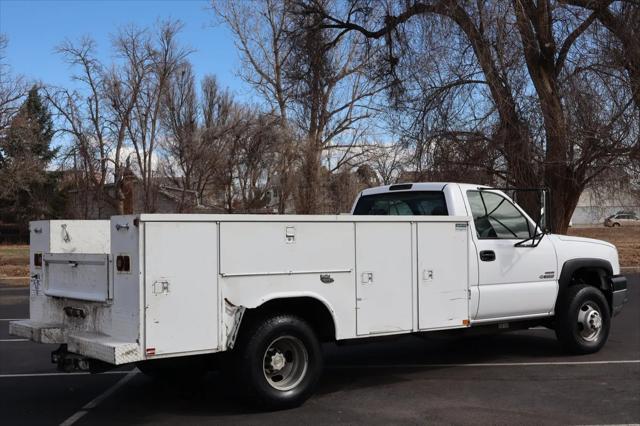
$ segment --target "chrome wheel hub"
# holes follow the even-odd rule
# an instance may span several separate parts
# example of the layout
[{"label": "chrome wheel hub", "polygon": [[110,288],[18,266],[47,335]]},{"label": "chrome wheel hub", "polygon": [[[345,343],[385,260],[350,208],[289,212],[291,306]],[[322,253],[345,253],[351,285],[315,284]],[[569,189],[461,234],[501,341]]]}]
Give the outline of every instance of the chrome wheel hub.
[{"label": "chrome wheel hub", "polygon": [[270,365],[272,370],[275,371],[280,371],[284,367],[286,363],[286,359],[282,353],[278,352],[271,356]]},{"label": "chrome wheel hub", "polygon": [[594,341],[598,339],[601,333],[603,324],[602,317],[598,306],[592,302],[586,302],[581,307],[578,314],[578,327],[580,335],[585,341]]},{"label": "chrome wheel hub", "polygon": [[303,380],[306,374],[308,366],[308,353],[306,348],[302,342],[298,338],[291,336],[281,336],[272,341],[266,350],[263,359],[263,372],[266,379],[270,386],[280,391],[286,391],[294,388]]}]

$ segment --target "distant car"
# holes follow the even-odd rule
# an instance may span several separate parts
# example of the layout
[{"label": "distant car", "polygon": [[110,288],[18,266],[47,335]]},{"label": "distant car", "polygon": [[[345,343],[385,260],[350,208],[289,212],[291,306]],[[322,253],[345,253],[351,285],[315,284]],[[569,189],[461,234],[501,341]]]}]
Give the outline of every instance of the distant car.
[{"label": "distant car", "polygon": [[625,212],[623,213],[618,213],[614,215],[607,217],[604,222],[604,225],[610,227],[628,226],[633,225],[640,226],[640,219],[635,213],[629,212]]}]

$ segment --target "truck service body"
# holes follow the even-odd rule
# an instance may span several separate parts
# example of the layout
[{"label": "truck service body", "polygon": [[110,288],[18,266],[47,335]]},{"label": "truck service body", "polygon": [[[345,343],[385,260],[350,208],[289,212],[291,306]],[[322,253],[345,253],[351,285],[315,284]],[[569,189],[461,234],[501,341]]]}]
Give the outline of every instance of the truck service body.
[{"label": "truck service body", "polygon": [[10,333],[38,342],[63,344],[52,356],[57,363],[83,368],[95,360],[112,365],[136,363],[144,373],[163,360],[187,359],[194,355],[228,354],[228,371],[237,371],[249,390],[264,406],[280,408],[298,405],[310,395],[323,366],[319,341],[338,341],[383,336],[512,324],[541,325],[555,328],[560,341],[572,352],[586,353],[599,350],[606,341],[611,318],[621,310],[626,298],[626,280],[620,273],[616,247],[603,241],[542,233],[534,221],[502,191],[476,185],[451,183],[417,183],[374,188],[363,191],[356,200],[351,215],[256,215],[144,214],[112,217],[110,221],[63,220],[37,221],[30,223],[30,319],[10,323]]}]

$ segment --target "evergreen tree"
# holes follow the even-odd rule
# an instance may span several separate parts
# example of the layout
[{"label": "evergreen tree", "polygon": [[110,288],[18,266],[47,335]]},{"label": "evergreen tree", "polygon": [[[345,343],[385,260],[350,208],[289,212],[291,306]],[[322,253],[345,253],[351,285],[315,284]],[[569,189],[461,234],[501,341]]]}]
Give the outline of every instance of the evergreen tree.
[{"label": "evergreen tree", "polygon": [[53,125],[51,114],[45,104],[44,104],[36,86],[32,86],[25,101],[12,121],[9,128],[5,139],[0,146],[4,154],[5,159],[14,159],[24,157],[32,157],[42,162],[46,166],[55,157],[57,150],[51,148],[50,144],[54,134]]},{"label": "evergreen tree", "polygon": [[38,89],[35,85],[30,90],[26,99],[0,139],[0,216],[4,221],[20,223],[25,226],[29,220],[38,219],[54,215],[60,204],[60,195],[57,190],[57,181],[59,177],[57,173],[47,171],[48,166],[57,154],[57,149],[52,148],[51,144],[54,133],[53,123],[51,114],[39,93]]}]

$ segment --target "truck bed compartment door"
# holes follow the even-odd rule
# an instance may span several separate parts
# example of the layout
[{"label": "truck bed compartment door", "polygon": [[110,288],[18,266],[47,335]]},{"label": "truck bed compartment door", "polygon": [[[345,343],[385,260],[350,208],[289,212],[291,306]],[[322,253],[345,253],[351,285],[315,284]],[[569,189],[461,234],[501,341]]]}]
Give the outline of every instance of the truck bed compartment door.
[{"label": "truck bed compartment door", "polygon": [[75,253],[71,254],[63,253],[44,253],[43,261],[45,289],[44,293],[49,296],[60,297],[89,301],[104,302],[110,298],[109,255],[105,254],[85,254]]},{"label": "truck bed compartment door", "polygon": [[412,329],[412,250],[411,223],[356,223],[356,256],[357,334],[362,335],[391,332],[407,331]]},{"label": "truck bed compartment door", "polygon": [[145,353],[156,355],[210,350],[218,348],[218,310],[217,269],[217,224],[205,222],[146,222],[145,227]]},{"label": "truck bed compartment door", "polygon": [[468,320],[468,224],[464,223],[435,222],[431,223],[418,223],[418,321],[420,330],[457,327],[463,326],[463,321]]}]

